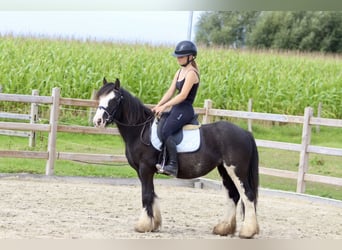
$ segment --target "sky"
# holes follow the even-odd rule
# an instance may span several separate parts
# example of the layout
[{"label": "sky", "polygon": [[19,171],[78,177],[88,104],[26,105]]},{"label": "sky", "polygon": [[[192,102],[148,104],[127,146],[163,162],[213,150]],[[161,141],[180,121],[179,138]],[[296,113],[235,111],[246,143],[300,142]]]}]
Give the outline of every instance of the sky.
[{"label": "sky", "polygon": [[83,40],[87,39],[98,40],[106,40],[118,42],[147,43],[155,45],[163,44],[170,45],[189,38],[189,27],[192,12],[192,18],[191,39],[194,40],[195,25],[198,20],[199,15],[204,12],[196,11],[99,11],[0,11],[0,34],[26,35],[56,37],[73,38]]}]

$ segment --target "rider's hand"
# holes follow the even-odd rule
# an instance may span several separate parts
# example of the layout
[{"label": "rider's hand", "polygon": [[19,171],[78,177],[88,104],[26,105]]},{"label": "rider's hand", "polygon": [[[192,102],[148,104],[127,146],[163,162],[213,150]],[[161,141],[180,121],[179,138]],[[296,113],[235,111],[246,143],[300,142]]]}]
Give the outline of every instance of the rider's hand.
[{"label": "rider's hand", "polygon": [[160,116],[163,111],[164,111],[166,107],[163,105],[159,105],[161,106],[156,106],[153,108],[152,109],[153,112],[158,116]]}]

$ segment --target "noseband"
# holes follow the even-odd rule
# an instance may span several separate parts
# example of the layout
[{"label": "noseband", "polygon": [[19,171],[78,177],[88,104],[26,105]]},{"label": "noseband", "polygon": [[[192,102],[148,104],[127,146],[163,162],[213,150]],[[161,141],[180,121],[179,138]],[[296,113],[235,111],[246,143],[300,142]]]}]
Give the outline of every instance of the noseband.
[{"label": "noseband", "polygon": [[98,106],[98,109],[101,110],[101,109],[105,111],[103,112],[107,114],[106,123],[111,124],[109,123],[113,122],[114,118],[113,117],[108,111],[105,107],[101,106]]},{"label": "noseband", "polygon": [[107,108],[103,106],[98,106],[98,109],[102,109],[107,116],[106,121],[107,124],[109,124],[113,123],[115,119],[114,117],[120,105],[121,101],[123,98],[123,96],[121,92],[119,91],[115,91],[114,90],[115,94],[119,94],[119,98],[114,98],[115,102],[116,100],[115,110],[114,108],[111,114],[109,110],[108,111],[108,106]]}]

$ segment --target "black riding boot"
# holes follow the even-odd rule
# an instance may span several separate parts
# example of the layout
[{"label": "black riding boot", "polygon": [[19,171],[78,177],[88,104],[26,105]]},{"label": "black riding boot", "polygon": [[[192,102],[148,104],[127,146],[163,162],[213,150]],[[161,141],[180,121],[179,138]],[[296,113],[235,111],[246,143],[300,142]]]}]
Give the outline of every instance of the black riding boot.
[{"label": "black riding boot", "polygon": [[161,168],[159,172],[167,175],[171,175],[175,177],[177,177],[178,171],[178,164],[177,153],[176,144],[171,136],[169,137],[168,137],[165,143],[165,145],[168,157],[168,163],[164,166]]}]

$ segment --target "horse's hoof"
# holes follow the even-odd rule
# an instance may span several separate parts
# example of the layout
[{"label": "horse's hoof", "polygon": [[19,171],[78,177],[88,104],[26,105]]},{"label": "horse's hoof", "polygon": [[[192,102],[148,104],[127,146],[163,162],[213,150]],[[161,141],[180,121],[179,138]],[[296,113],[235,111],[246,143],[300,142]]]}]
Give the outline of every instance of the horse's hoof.
[{"label": "horse's hoof", "polygon": [[135,228],[134,228],[136,232],[142,233],[153,232],[159,231],[159,226],[154,223],[152,219],[150,223],[144,223],[138,222],[135,226]]},{"label": "horse's hoof", "polygon": [[162,221],[161,214],[159,208],[159,206],[157,200],[155,200],[153,204],[153,217],[148,216],[148,215],[145,208],[142,209],[142,212],[138,221],[134,228],[136,232],[144,233],[149,232],[154,232],[159,231],[159,229],[161,226]]},{"label": "horse's hoof", "polygon": [[254,238],[252,237],[259,233],[259,229],[258,225],[254,228],[250,228],[252,227],[246,228],[248,227],[242,227],[239,234],[239,237],[243,239],[247,239]]},{"label": "horse's hoof", "polygon": [[219,235],[222,236],[233,235],[235,233],[236,229],[236,222],[234,221],[231,222],[233,223],[223,222],[222,222],[215,226],[213,230],[213,234]]},{"label": "horse's hoof", "polygon": [[241,234],[240,232],[239,237],[239,238],[244,239],[249,239],[253,238],[256,233],[248,234],[244,235],[246,234]]}]

